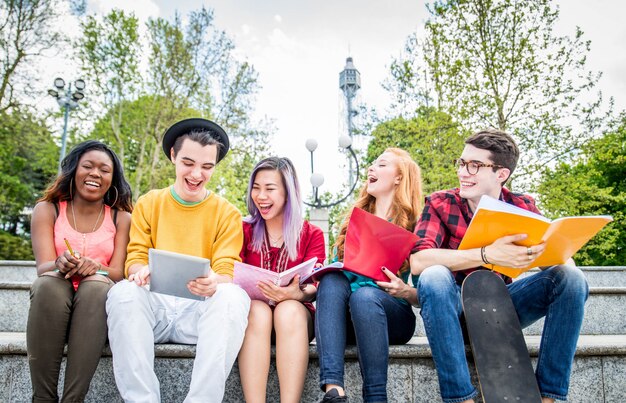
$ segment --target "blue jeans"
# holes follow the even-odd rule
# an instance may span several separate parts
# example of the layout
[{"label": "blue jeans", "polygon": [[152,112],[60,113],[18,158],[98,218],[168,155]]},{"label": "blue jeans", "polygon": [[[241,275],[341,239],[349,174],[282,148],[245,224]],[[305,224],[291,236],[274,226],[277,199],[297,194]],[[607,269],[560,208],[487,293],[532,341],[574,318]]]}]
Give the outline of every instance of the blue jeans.
[{"label": "blue jeans", "polygon": [[387,402],[386,390],[388,362],[388,350],[390,344],[405,344],[412,338],[415,328],[415,316],[409,304],[402,302],[377,287],[362,287],[352,293],[349,281],[341,272],[325,274],[318,286],[316,310],[315,330],[320,369],[320,386],[322,390],[326,384],[335,384],[344,387],[344,357],[346,344],[356,341],[359,363],[363,380],[363,398],[365,402]]},{"label": "blue jeans", "polygon": [[[588,296],[588,286],[582,271],[573,266],[559,265],[545,270],[514,282],[507,286],[522,327],[526,327],[545,316],[536,373],[538,384],[542,396],[566,401],[569,384],[569,377],[584,313],[584,305]],[[421,306],[421,312],[439,379],[441,397],[447,403],[461,402],[477,396],[477,391],[471,383],[466,360],[464,342],[459,318],[462,312],[460,292],[460,287],[456,283],[450,270],[446,266],[437,265],[426,268],[421,274],[418,281],[418,294]]]}]

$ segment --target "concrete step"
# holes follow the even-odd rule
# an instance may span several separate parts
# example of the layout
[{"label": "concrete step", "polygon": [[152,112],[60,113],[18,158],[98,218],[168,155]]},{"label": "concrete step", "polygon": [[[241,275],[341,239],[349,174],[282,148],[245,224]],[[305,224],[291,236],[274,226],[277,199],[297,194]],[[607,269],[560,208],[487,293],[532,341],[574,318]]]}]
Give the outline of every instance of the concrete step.
[{"label": "concrete step", "polygon": [[[611,335],[626,334],[626,320],[623,313],[626,312],[626,287],[591,287],[589,298],[585,306],[585,315],[582,326],[581,334],[586,335]],[[524,329],[524,334],[529,335],[541,335],[543,327],[544,320],[542,319]],[[418,308],[414,308],[414,312],[417,318],[415,336],[425,336],[424,326]]]},{"label": "concrete step", "polygon": [[[626,321],[623,316],[626,311],[626,287],[592,287],[586,306],[585,316],[580,334],[589,335],[605,335],[626,334]],[[29,296],[31,281],[0,282],[0,332],[25,332],[30,301]],[[523,330],[526,335],[540,335],[543,327],[543,319]],[[425,336],[424,326],[418,308],[413,308],[417,318],[415,336]]]},{"label": "concrete step", "polygon": [[6,261],[0,260],[0,282],[23,281],[28,281],[32,282],[37,276],[34,261]]},{"label": "concrete step", "polygon": [[[626,266],[584,266],[580,269],[584,272],[590,287],[626,287]],[[533,274],[539,271],[538,269],[532,269],[517,278],[522,278]]]},{"label": "concrete step", "polygon": [[[568,402],[626,402],[626,335],[612,336],[580,336],[573,368]],[[429,347],[425,338],[416,336],[405,346],[391,346],[388,389],[389,402],[440,402],[437,379]],[[0,401],[13,403],[30,402],[31,390],[24,333],[0,333]],[[162,401],[175,403],[184,400],[190,382],[195,346],[164,344],[155,346],[155,370],[161,382]],[[110,353],[107,346],[104,352],[86,400],[88,402],[122,402],[114,383]],[[349,346],[346,352],[346,373],[347,389],[351,402],[361,402],[361,379],[354,346]],[[318,402],[322,396],[318,383],[319,369],[315,344],[310,345],[310,360],[302,402]],[[243,402],[238,370],[236,365],[228,378],[224,402]],[[272,360],[268,389],[267,402],[279,402],[276,371]],[[529,351],[535,366],[539,343],[539,336],[526,336]],[[478,384],[473,366],[470,367],[474,383]]]},{"label": "concrete step", "polygon": [[[587,266],[581,268],[584,272],[591,287],[626,287],[626,266]],[[35,261],[4,261],[0,260],[0,282],[25,281],[32,281],[36,278]],[[520,278],[534,273],[538,271],[536,268],[521,275]]]}]

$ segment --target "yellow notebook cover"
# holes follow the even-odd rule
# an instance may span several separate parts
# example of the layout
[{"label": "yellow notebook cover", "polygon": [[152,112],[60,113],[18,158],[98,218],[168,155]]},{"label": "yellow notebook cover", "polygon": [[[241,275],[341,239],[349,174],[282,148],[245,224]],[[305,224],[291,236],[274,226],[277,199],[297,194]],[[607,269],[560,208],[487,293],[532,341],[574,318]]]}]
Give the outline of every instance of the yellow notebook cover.
[{"label": "yellow notebook cover", "polygon": [[524,246],[536,245],[542,242],[546,242],[546,249],[530,266],[519,269],[493,265],[485,266],[513,278],[534,267],[547,266],[565,263],[570,258],[608,223],[612,221],[612,216],[589,216],[567,217],[551,220],[542,216],[485,195],[481,199],[464,237],[458,249],[465,250],[489,245],[503,236],[519,234],[527,234],[528,238],[516,244]]}]

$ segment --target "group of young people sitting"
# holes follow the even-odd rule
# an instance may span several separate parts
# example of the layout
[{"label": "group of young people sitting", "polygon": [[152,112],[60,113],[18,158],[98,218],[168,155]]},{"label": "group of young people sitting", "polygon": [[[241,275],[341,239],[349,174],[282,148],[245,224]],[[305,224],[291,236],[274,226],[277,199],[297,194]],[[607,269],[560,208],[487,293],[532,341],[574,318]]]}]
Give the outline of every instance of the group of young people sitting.
[{"label": "group of young people sitting", "polygon": [[[520,157],[512,136],[497,130],[482,130],[469,137],[455,165],[460,186],[422,198],[420,169],[405,150],[389,147],[368,167],[367,178],[354,205],[418,235],[419,239],[397,273],[381,267],[389,281],[380,282],[348,272],[327,273],[315,284],[301,286],[297,275],[287,287],[259,281],[258,289],[275,304],[250,299],[245,291],[232,283],[235,262],[240,261],[279,273],[314,257],[319,267],[326,259],[323,231],[303,219],[301,190],[294,167],[288,158],[271,157],[258,162],[251,175],[247,191],[247,217],[243,218],[237,209],[220,195],[205,189],[217,166],[229,150],[229,137],[217,123],[196,117],[176,123],[163,135],[163,151],[176,170],[174,185],[143,194],[133,208],[131,192],[118,157],[106,144],[89,140],[74,147],[63,161],[61,172],[36,205],[32,217],[32,243],[39,277],[32,286],[27,332],[27,346],[34,402],[58,402],[58,380],[65,343],[67,356],[62,402],[83,402],[108,337],[112,355],[115,381],[124,402],[160,402],[160,385],[154,370],[154,344],[167,342],[197,345],[189,390],[184,402],[219,402],[223,399],[226,381],[237,358],[243,395],[246,402],[266,402],[271,349],[274,344],[281,403],[301,401],[309,360],[309,343],[315,338],[319,358],[321,402],[348,402],[344,379],[345,345],[357,344],[364,402],[387,402],[389,344],[406,344],[413,336],[416,323],[413,306],[419,307],[438,377],[443,402],[471,402],[478,394],[470,379],[461,324],[460,287],[465,276],[487,261],[504,266],[528,265],[543,252],[543,244],[528,247],[515,245],[525,234],[504,237],[483,249],[457,250],[481,196],[487,195],[537,213],[532,197],[511,192],[504,187]],[[571,260],[516,281],[505,279],[522,327],[546,317],[536,373],[543,401],[565,400],[577,341],[589,288],[582,273]],[[148,251],[151,247],[211,259],[211,275],[188,282],[188,291],[205,299],[195,300],[149,292],[149,281]],[[349,218],[345,218],[330,259],[342,260]]]}]

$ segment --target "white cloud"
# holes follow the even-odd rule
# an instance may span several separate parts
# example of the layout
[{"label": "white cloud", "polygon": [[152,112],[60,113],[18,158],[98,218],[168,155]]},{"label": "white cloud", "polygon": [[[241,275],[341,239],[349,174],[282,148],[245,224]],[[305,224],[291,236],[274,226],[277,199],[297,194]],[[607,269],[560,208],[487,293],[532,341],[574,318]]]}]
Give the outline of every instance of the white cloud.
[{"label": "white cloud", "polygon": [[279,16],[278,14],[274,16],[274,20],[279,23],[283,22],[282,21],[282,18],[280,14]]}]

